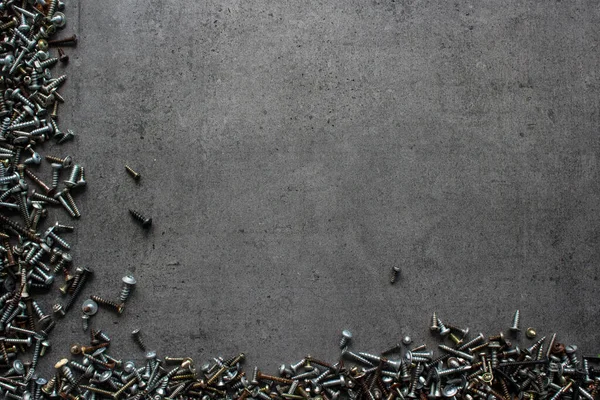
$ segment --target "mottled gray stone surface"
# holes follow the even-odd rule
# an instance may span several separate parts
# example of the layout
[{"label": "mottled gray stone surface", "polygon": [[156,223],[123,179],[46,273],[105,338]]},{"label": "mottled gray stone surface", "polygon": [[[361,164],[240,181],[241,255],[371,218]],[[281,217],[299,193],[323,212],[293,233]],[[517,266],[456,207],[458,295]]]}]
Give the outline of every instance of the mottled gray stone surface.
[{"label": "mottled gray stone surface", "polygon": [[[341,329],[352,329],[357,349],[372,351],[385,349],[408,333],[419,342],[431,339],[427,325],[434,309],[446,321],[491,335],[509,327],[514,310],[520,307],[524,327],[535,326],[541,334],[559,333],[558,340],[578,344],[585,353],[598,350],[598,204],[599,44],[600,10],[595,1],[272,1],[112,0],[70,2],[66,12],[69,19],[64,35],[79,34],[79,47],[72,49],[60,126],[76,130],[78,140],[51,152],[73,155],[86,169],[89,187],[78,199],[83,215],[71,240],[77,265],[93,267],[96,278],[85,293],[117,297],[121,276],[132,271],[140,283],[123,316],[102,312],[91,323],[113,335],[113,353],[140,357],[128,335],[132,328],[141,327],[149,346],[168,356],[191,355],[201,360],[243,352],[267,372],[310,353],[324,359],[335,359]],[[75,312],[53,333],[53,359],[67,353],[68,343],[86,340]],[[146,235],[126,214],[130,206],[155,218],[152,230]],[[123,172],[126,161],[144,175],[138,185]],[[398,285],[387,283],[392,265],[403,267]]]}]

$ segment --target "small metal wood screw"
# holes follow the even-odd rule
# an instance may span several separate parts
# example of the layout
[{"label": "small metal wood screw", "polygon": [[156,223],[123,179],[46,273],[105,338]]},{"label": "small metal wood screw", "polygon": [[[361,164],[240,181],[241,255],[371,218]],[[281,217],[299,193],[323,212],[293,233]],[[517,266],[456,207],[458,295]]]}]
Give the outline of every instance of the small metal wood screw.
[{"label": "small metal wood screw", "polygon": [[129,211],[135,220],[139,222],[144,229],[148,229],[151,227],[152,223],[152,218],[147,218],[140,213],[134,210],[130,209]]}]

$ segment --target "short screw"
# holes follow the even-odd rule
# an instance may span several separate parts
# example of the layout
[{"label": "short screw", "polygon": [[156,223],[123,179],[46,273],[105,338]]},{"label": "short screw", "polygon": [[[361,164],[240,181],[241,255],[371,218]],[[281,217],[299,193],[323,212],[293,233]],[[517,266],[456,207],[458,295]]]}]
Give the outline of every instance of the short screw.
[{"label": "short screw", "polygon": [[132,275],[128,275],[122,278],[122,286],[121,291],[119,297],[119,301],[120,299],[121,303],[125,303],[129,297],[132,290],[136,283],[135,279]]},{"label": "short screw", "polygon": [[346,347],[349,342],[352,338],[353,336],[350,330],[343,330],[342,333],[342,337],[339,344],[339,347],[342,348]]},{"label": "short screw", "polygon": [[152,223],[152,218],[147,218],[140,213],[131,209],[129,211],[135,220],[139,222],[144,229],[148,229],[151,227]]},{"label": "short screw", "polygon": [[140,349],[145,352],[146,351],[146,347],[142,337],[141,336],[141,332],[139,328],[132,331],[131,335],[133,339]]},{"label": "short screw", "polygon": [[94,295],[93,295],[89,297],[99,304],[110,308],[117,312],[118,314],[122,314],[124,310],[124,304],[118,304],[114,302],[110,301],[98,296]]},{"label": "short screw", "polygon": [[510,331],[514,334],[518,333],[520,330],[519,326],[520,318],[520,311],[518,310],[516,310],[513,317],[512,326],[510,327]]},{"label": "short screw", "polygon": [[393,266],[391,270],[391,272],[390,283],[393,284],[395,283],[400,272],[400,267],[398,266]]},{"label": "short screw", "polygon": [[126,164],[125,167],[125,168],[127,172],[133,179],[137,181],[138,180],[141,178],[141,175],[130,167],[130,166]]}]

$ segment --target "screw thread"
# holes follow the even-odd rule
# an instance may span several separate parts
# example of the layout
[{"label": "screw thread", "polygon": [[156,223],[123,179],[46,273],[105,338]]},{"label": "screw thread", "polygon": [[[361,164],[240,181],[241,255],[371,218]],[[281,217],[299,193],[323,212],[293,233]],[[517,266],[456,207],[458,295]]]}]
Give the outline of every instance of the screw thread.
[{"label": "screw thread", "polygon": [[66,198],[67,202],[73,211],[75,215],[76,219],[77,218],[81,217],[81,214],[70,192],[66,192],[64,196]]},{"label": "screw thread", "polygon": [[68,311],[73,304],[74,304],[76,299],[82,290],[86,281],[87,281],[88,277],[88,273],[85,269],[80,275],[80,279],[79,283],[75,288],[65,307],[65,311]]},{"label": "screw thread", "polygon": [[134,180],[139,180],[141,177],[141,175],[130,167],[130,166],[126,164],[125,167],[126,170],[129,174]]},{"label": "screw thread", "polygon": [[515,330],[513,331],[519,330],[520,314],[520,310],[516,310],[516,311],[513,317],[513,321],[512,323],[511,330]]},{"label": "screw thread", "polygon": [[121,314],[123,310],[124,306],[123,304],[118,304],[112,301],[110,301],[95,295],[93,295],[89,297],[98,303],[98,304],[103,305],[109,307],[113,309],[118,313]]},{"label": "screw thread", "polygon": [[138,330],[136,330],[131,333],[133,339],[140,349],[145,352],[146,351],[146,347],[141,335],[141,332]]}]

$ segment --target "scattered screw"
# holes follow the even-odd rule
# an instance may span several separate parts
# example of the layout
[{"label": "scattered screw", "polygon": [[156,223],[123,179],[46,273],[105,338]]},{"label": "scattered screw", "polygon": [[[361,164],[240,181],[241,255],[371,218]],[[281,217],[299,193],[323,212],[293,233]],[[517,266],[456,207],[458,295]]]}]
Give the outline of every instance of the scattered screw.
[{"label": "scattered screw", "polygon": [[129,211],[135,220],[139,222],[144,229],[148,229],[151,227],[152,223],[152,218],[147,218],[140,213],[136,211],[130,209]]},{"label": "scattered screw", "polygon": [[137,181],[140,180],[141,176],[139,173],[134,170],[128,165],[126,163],[125,168],[126,170],[133,179]]}]

